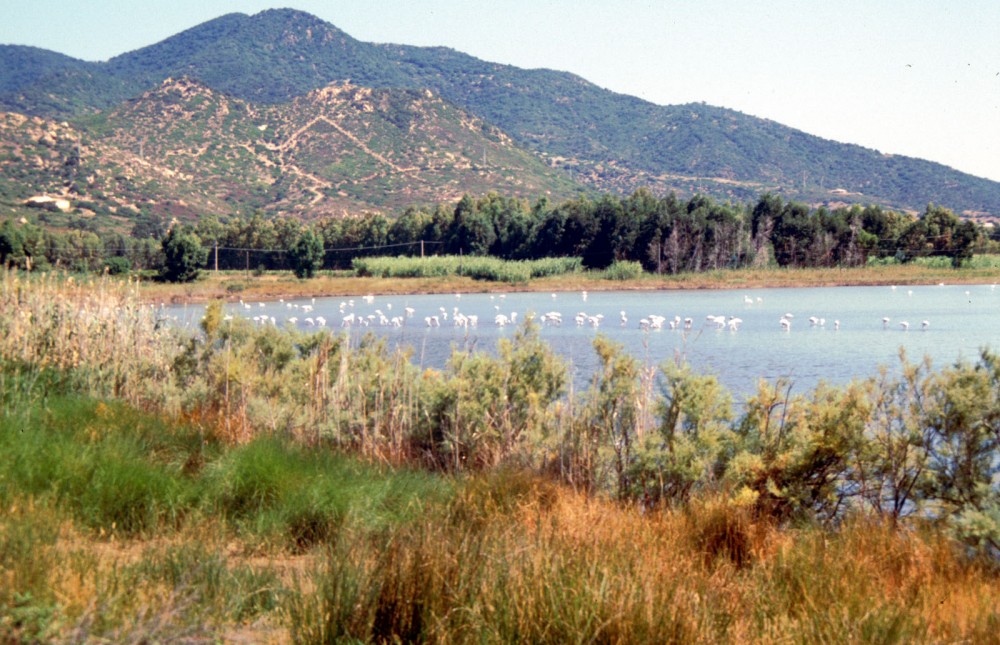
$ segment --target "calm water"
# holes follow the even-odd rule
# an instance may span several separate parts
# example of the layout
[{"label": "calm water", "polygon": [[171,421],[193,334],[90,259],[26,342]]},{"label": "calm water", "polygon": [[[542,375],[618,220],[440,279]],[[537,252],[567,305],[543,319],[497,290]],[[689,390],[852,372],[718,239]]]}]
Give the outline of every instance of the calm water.
[{"label": "calm water", "polygon": [[[576,388],[584,387],[598,362],[591,343],[598,332],[614,340],[651,366],[676,357],[684,359],[699,371],[713,373],[737,396],[753,391],[758,378],[790,377],[799,393],[809,390],[821,379],[835,384],[874,374],[880,365],[896,367],[901,346],[913,361],[928,355],[938,367],[961,359],[974,360],[984,346],[1000,351],[1000,290],[990,285],[935,286],[627,292],[582,292],[390,296],[321,299],[227,305],[227,313],[248,318],[265,317],[279,326],[292,325],[304,330],[318,330],[322,316],[328,329],[356,338],[370,331],[385,336],[392,344],[412,347],[414,363],[427,367],[441,368],[454,348],[494,352],[499,338],[514,336],[516,325],[498,326],[494,320],[498,313],[521,321],[530,312],[537,317],[550,312],[561,313],[562,325],[544,324],[540,335],[570,363]],[[171,307],[166,311],[184,325],[195,325],[204,307]],[[707,315],[742,318],[738,330],[718,329],[707,320]],[[639,319],[655,315],[667,319],[660,330],[642,330]],[[477,327],[455,327],[455,312],[479,318]],[[691,330],[671,330],[668,322],[676,316],[693,319]],[[349,315],[370,320],[370,325],[343,326],[342,320]],[[379,326],[379,311],[388,319],[402,317],[401,326]],[[786,332],[778,320],[787,313],[794,314]],[[427,326],[426,317],[437,316],[441,326]],[[573,319],[580,313],[588,317],[581,326]],[[811,324],[809,318],[825,319],[825,324]],[[603,316],[595,327],[589,318]]]}]

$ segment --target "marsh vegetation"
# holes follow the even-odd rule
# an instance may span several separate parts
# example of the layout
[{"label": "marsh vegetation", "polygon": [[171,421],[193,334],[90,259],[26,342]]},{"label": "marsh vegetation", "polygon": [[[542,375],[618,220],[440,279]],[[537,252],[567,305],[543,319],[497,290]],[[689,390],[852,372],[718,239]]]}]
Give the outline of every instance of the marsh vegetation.
[{"label": "marsh vegetation", "polygon": [[0,635],[13,640],[236,638],[322,642],[339,640],[692,642],[805,640],[990,641],[997,634],[1000,501],[995,475],[1000,429],[1000,358],[985,351],[975,362],[934,369],[905,359],[901,370],[792,396],[786,382],[761,382],[756,392],[739,402],[715,380],[675,361],[648,367],[599,335],[593,344],[601,366],[584,392],[567,392],[566,368],[528,321],[493,354],[457,352],[443,370],[422,370],[372,336],[355,345],[328,331],[309,334],[226,319],[218,302],[210,306],[195,335],[162,325],[131,282],[7,272],[0,286],[0,357],[3,361],[0,482]]}]

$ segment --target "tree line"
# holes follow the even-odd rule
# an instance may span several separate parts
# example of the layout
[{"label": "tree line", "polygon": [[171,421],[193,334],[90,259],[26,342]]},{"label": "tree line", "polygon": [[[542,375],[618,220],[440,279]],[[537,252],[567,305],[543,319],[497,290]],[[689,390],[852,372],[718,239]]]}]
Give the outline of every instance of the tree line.
[{"label": "tree line", "polygon": [[[0,228],[0,261],[40,268],[54,265],[77,270],[162,269],[171,256],[192,266],[230,270],[292,270],[304,278],[321,269],[349,269],[354,258],[375,255],[472,255],[524,260],[552,257],[581,257],[584,267],[601,269],[620,261],[640,262],[646,271],[664,274],[747,267],[847,267],[864,265],[874,258],[892,258],[903,263],[925,256],[945,256],[958,268],[976,252],[997,251],[998,236],[934,203],[918,215],[859,205],[831,209],[810,207],[769,193],[745,205],[719,202],[699,195],[683,201],[673,194],[660,198],[643,188],[628,196],[583,197],[554,204],[544,197],[533,202],[492,193],[477,199],[466,194],[454,204],[409,208],[396,218],[371,212],[360,216],[307,221],[259,214],[222,220],[210,215],[180,226],[148,213],[139,215],[130,235],[84,231],[57,232],[28,224],[6,221]],[[179,279],[190,277],[191,271],[174,272]],[[182,243],[185,253],[169,247]]]}]

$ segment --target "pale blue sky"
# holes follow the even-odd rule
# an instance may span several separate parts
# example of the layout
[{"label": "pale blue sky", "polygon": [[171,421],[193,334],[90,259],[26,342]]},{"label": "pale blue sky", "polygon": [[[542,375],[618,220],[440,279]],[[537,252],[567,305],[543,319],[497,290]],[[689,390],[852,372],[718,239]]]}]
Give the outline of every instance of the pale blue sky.
[{"label": "pale blue sky", "polygon": [[363,41],[447,46],[483,59],[528,68],[548,68],[573,72],[600,86],[664,105],[700,101],[767,118],[825,138],[940,162],[966,172],[1000,181],[1000,3],[986,0],[826,0],[680,0],[599,2],[595,0],[330,0],[145,0],[3,0],[0,43],[33,45],[88,60],[100,60],[153,43],[227,12],[255,13],[270,7],[290,7],[310,12]]}]

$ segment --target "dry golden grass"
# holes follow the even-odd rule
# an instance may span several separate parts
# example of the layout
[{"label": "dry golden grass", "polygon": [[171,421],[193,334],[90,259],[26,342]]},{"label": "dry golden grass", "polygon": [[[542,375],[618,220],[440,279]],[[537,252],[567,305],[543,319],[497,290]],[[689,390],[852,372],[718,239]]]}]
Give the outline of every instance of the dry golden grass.
[{"label": "dry golden grass", "polygon": [[[212,517],[201,517],[177,530],[134,540],[83,530],[51,509],[24,502],[6,510],[0,527],[7,529],[23,521],[57,526],[56,539],[32,546],[38,566],[3,569],[3,584],[24,585],[12,575],[39,575],[60,610],[56,638],[202,638],[259,642],[311,641],[333,635],[317,627],[333,612],[338,625],[364,641],[409,633],[429,642],[534,642],[685,643],[870,642],[997,642],[1000,596],[997,569],[961,556],[954,543],[933,530],[900,530],[862,519],[833,530],[815,528],[779,529],[716,500],[698,501],[684,511],[647,512],[590,497],[540,479],[517,473],[470,480],[451,504],[388,534],[370,534],[349,526],[336,542],[295,556],[282,546],[248,542]],[[228,599],[243,594],[248,574],[252,583],[280,589],[278,607],[241,618]],[[356,585],[357,595],[329,597],[331,584]]]},{"label": "dry golden grass", "polygon": [[[701,502],[684,511],[646,513],[540,482],[529,487],[514,474],[509,489],[517,500],[504,499],[504,492],[473,482],[453,508],[450,521],[432,521],[396,535],[386,544],[360,541],[335,552],[331,568],[319,574],[316,597],[298,599],[296,637],[310,642],[337,637],[367,640],[419,630],[421,638],[432,642],[535,642],[682,643],[871,642],[995,642],[999,605],[997,571],[966,559],[940,534],[900,531],[862,519],[832,531],[818,528],[779,529],[716,501]],[[338,617],[323,626],[322,615]],[[373,604],[356,605],[360,597]]]},{"label": "dry golden grass", "polygon": [[867,520],[853,521],[834,531],[818,529],[779,529],[717,502],[694,503],[688,510],[648,514],[561,490],[517,508],[517,523],[503,530],[504,551],[525,554],[514,571],[504,572],[503,594],[523,599],[525,619],[538,620],[543,609],[530,604],[544,601],[548,589],[571,571],[574,588],[603,620],[611,641],[640,643],[649,630],[671,629],[669,640],[689,642],[773,642],[799,638],[856,642],[879,634],[901,642],[913,637],[932,642],[994,642],[1000,609],[997,573],[986,564],[966,560],[953,542],[932,531],[899,530]]}]

